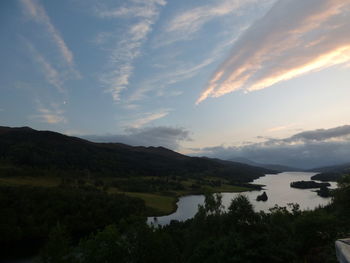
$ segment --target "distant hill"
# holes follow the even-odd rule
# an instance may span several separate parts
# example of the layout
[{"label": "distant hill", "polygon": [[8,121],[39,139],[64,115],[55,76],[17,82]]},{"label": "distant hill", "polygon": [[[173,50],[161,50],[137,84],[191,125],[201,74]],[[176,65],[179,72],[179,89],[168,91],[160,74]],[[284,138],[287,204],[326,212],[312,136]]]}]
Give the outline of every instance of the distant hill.
[{"label": "distant hill", "polygon": [[246,158],[242,158],[238,157],[239,158],[233,158],[229,159],[229,161],[236,162],[244,163],[250,165],[257,167],[260,167],[273,170],[280,172],[291,171],[302,171],[302,169],[283,165],[275,164],[264,164],[255,162],[250,160]]},{"label": "distant hill", "polygon": [[39,131],[26,127],[20,128],[0,127],[0,159],[2,163],[7,163],[20,166],[49,169],[63,170],[72,170],[87,171],[98,175],[119,176],[164,176],[171,175],[195,177],[206,176],[211,176],[224,177],[239,182],[248,182],[266,174],[276,172],[272,170],[239,163],[235,163],[212,159],[186,156],[163,147],[135,147],[119,143],[95,143],[80,138],[68,136],[56,132],[48,131]]},{"label": "distant hill", "polygon": [[324,167],[316,168],[315,168],[310,171],[319,172],[318,174],[310,178],[313,180],[330,181],[336,181],[346,174],[350,174],[350,163],[346,163],[346,164],[337,165]]}]

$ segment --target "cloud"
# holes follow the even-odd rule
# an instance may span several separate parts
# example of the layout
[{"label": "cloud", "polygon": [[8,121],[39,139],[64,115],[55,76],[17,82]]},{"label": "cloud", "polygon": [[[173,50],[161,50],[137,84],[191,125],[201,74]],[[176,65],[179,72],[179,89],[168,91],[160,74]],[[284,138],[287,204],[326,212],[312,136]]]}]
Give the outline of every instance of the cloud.
[{"label": "cloud", "polygon": [[267,130],[267,132],[275,132],[285,130],[289,128],[291,126],[275,126],[277,127],[273,127]]},{"label": "cloud", "polygon": [[213,4],[204,5],[192,8],[178,14],[171,19],[167,24],[164,29],[164,35],[156,46],[171,44],[177,41],[191,39],[195,33],[199,31],[203,26],[213,20],[233,13],[237,13],[242,7],[257,1],[253,0],[248,0],[244,1],[240,0],[222,0],[218,1],[213,1]]},{"label": "cloud", "polygon": [[65,89],[63,87],[64,80],[60,75],[60,74],[46,59],[42,54],[38,52],[36,48],[28,41],[24,41],[27,45],[27,46],[36,62],[41,66],[44,75],[48,83],[49,83],[53,86],[61,93],[66,93]]},{"label": "cloud", "polygon": [[175,150],[179,148],[182,141],[187,141],[191,140],[189,131],[183,128],[178,128],[161,126],[159,127],[150,127],[138,129],[136,128],[130,128],[125,130],[125,134],[115,135],[110,134],[104,135],[95,135],[81,136],[84,138],[96,142],[115,142],[122,143],[134,146],[162,146],[171,149]]},{"label": "cloud", "polygon": [[162,110],[158,112],[144,113],[143,113],[141,117],[136,119],[137,120],[129,121],[126,124],[127,127],[135,128],[139,128],[149,123],[162,118],[168,115],[170,111],[171,110]]},{"label": "cloud", "polygon": [[[152,77],[142,81],[142,87],[133,92],[128,98],[128,102],[132,102],[141,100],[145,98],[147,93],[149,93],[155,90],[157,91],[157,96],[177,96],[182,94],[182,92],[178,90],[167,92],[162,91],[169,86],[192,78],[199,74],[202,70],[218,60],[223,54],[227,49],[230,44],[234,41],[235,37],[227,40],[223,41],[216,46],[208,55],[196,64],[191,61],[190,63],[180,63],[177,67],[162,71]],[[170,59],[168,55],[166,57],[167,62]],[[171,58],[174,62],[177,58]]]},{"label": "cloud", "polygon": [[92,43],[98,46],[106,44],[111,38],[113,36],[112,32],[99,32],[93,40],[92,38]]},{"label": "cloud", "polygon": [[211,78],[207,86],[198,98],[197,104],[209,97],[218,97],[228,93],[242,89],[246,91],[253,91],[266,88],[283,81],[333,66],[349,63],[350,59],[350,37],[348,33],[350,28],[350,2],[341,0],[279,0],[264,17],[256,21],[236,42],[230,55],[219,67]]},{"label": "cloud", "polygon": [[106,18],[135,17],[148,18],[153,17],[158,15],[157,11],[154,7],[154,5],[158,5],[162,6],[166,5],[166,1],[162,0],[156,0],[154,1],[150,0],[148,0],[143,1],[132,1],[137,4],[143,3],[144,5],[123,6],[117,8],[111,9],[104,7],[98,7],[95,11],[97,15],[98,16],[102,18]]},{"label": "cloud", "polygon": [[36,119],[42,122],[50,124],[66,123],[68,121],[67,120],[64,115],[64,111],[62,110],[58,104],[52,103],[48,106],[44,106],[40,101],[36,101],[38,114],[30,116],[31,119]]},{"label": "cloud", "polygon": [[75,70],[74,65],[74,59],[72,51],[69,49],[64,40],[58,31],[52,23],[50,18],[47,14],[43,6],[36,0],[20,0],[25,14],[44,27],[48,33],[51,39],[57,47],[62,57],[67,64],[70,68],[72,72],[77,76],[80,74]]},{"label": "cloud", "polygon": [[222,146],[211,147],[200,149],[195,149],[198,155],[204,155],[226,159],[246,158],[256,162],[265,163],[273,163],[303,168],[311,168],[338,164],[350,162],[350,125],[346,125],[329,129],[320,129],[298,133],[290,137],[282,139],[275,139],[271,138],[259,143],[251,143],[247,145],[226,147]]},{"label": "cloud", "polygon": [[350,137],[350,125],[346,125],[338,127],[329,129],[320,129],[312,131],[307,131],[296,134],[289,138],[283,140],[281,141],[290,142],[300,142],[298,141],[306,142],[336,140],[340,140],[349,139]]},{"label": "cloud", "polygon": [[[142,87],[138,89],[133,93],[131,95],[128,99],[129,103],[130,102],[138,101],[145,98],[145,94],[155,90],[157,90],[159,94],[164,94],[160,91],[166,87],[176,83],[181,82],[185,80],[190,79],[198,74],[200,70],[206,67],[215,61],[215,57],[209,57],[202,61],[196,65],[182,65],[177,68],[170,71],[164,72],[161,74],[157,75],[150,79],[144,81]],[[179,91],[173,94],[183,94]],[[168,92],[164,93],[168,95],[170,94]]]},{"label": "cloud", "polygon": [[[95,12],[97,16],[106,19],[126,19],[129,21],[128,26],[122,36],[118,33],[113,34],[115,37],[115,42],[114,47],[111,53],[107,73],[102,74],[100,79],[103,84],[107,87],[107,91],[111,93],[114,100],[119,102],[121,92],[127,88],[134,70],[134,62],[141,54],[141,49],[152,29],[153,24],[156,22],[160,11],[160,7],[164,6],[167,2],[160,0],[137,1],[133,0],[124,6],[119,7],[116,9],[104,7],[99,7]],[[101,35],[97,38],[100,43],[105,42],[107,33],[103,33],[101,42]]]}]

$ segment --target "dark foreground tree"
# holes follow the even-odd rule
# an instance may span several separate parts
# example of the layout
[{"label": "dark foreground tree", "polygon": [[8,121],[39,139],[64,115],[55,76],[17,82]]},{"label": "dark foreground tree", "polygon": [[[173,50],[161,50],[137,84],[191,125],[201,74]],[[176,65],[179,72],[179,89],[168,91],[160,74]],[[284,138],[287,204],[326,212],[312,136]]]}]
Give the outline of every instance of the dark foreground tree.
[{"label": "dark foreground tree", "polygon": [[[336,191],[333,203],[325,208],[319,208],[313,211],[301,211],[298,206],[292,204],[288,207],[273,207],[269,213],[261,212],[255,212],[247,197],[240,195],[233,199],[227,211],[222,210],[221,196],[206,196],[206,203],[199,207],[199,211],[194,218],[183,222],[171,222],[168,226],[154,228],[142,223],[122,222],[114,226],[110,226],[83,240],[79,244],[68,249],[65,242],[53,242],[56,248],[67,252],[59,253],[53,249],[48,249],[60,258],[68,259],[72,258],[79,263],[101,262],[105,263],[114,262],[149,263],[165,262],[218,263],[262,262],[305,263],[337,263],[334,251],[334,241],[339,238],[345,238],[350,232],[349,214],[350,210],[350,178],[345,178],[340,184],[340,188]],[[69,253],[64,258],[63,253]]]}]

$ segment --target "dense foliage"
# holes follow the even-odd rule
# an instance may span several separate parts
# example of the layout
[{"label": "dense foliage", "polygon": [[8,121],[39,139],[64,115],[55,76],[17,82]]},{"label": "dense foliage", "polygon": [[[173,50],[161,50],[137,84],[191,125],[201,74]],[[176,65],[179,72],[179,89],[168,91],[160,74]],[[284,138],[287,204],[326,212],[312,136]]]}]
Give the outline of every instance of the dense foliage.
[{"label": "dense foliage", "polygon": [[18,250],[36,243],[40,244],[46,239],[52,227],[58,223],[64,226],[73,238],[79,238],[91,232],[135,215],[143,215],[145,212],[145,206],[143,200],[120,195],[109,195],[105,193],[89,187],[71,188],[62,188],[14,187],[0,186],[0,246],[9,254],[14,250]]},{"label": "dense foliage", "polygon": [[298,205],[291,204],[289,209],[282,207],[274,207],[269,213],[259,212],[254,212],[253,207],[246,197],[240,195],[232,201],[228,211],[222,211],[221,195],[207,195],[204,206],[199,207],[199,211],[194,218],[185,222],[173,221],[170,225],[163,227],[150,227],[143,223],[128,224],[122,223],[109,226],[76,244],[69,243],[66,231],[60,227],[56,227],[53,231],[53,237],[42,252],[41,257],[41,262],[77,262],[81,263],[90,262],[102,263],[115,262],[199,262],[203,263],[216,262],[337,262],[334,249],[334,241],[338,238],[344,238],[350,234],[350,180],[347,176],[340,184],[340,189],[336,191],[333,203],[325,208],[320,208],[313,211],[300,211]]},{"label": "dense foliage", "polygon": [[218,161],[214,159],[193,157],[183,155],[162,147],[134,147],[117,143],[94,143],[78,138],[63,135],[58,133],[47,131],[38,131],[28,128],[16,128],[0,127],[0,162],[12,164],[26,167],[70,171],[86,171],[98,175],[119,177],[134,176],[164,176],[175,175],[185,177],[197,177],[212,176],[229,178],[238,182],[249,182],[267,173],[272,173],[275,171],[239,163]]},{"label": "dense foliage", "polygon": [[345,163],[347,164],[335,165],[336,166],[323,167],[315,169],[313,170],[319,173],[311,177],[312,180],[329,181],[338,181],[342,176],[350,173],[350,163]]},{"label": "dense foliage", "polygon": [[0,127],[0,174],[2,179],[31,178],[60,178],[60,187],[0,186],[0,245],[6,255],[20,252],[36,243],[45,245],[37,260],[48,263],[125,262],[204,262],[335,262],[334,243],[336,239],[350,236],[350,177],[342,178],[339,190],[335,191],[332,205],[312,211],[300,211],[297,205],[291,205],[290,209],[279,207],[273,208],[270,213],[254,212],[253,207],[243,195],[233,200],[227,212],[222,209],[221,195],[207,195],[205,205],[200,207],[195,217],[185,222],[173,221],[170,225],[162,227],[147,226],[145,218],[147,213],[144,201],[123,195],[107,194],[108,187],[127,192],[153,193],[157,192],[182,191],[185,186],[195,190],[203,187],[220,187],[223,182],[238,186],[245,186],[247,182],[272,171],[247,165],[213,159],[188,157],[161,147],[135,147],[119,144],[98,144],[52,132],[41,132],[26,128],[12,128]]},{"label": "dense foliage", "polygon": [[326,172],[317,174],[311,177],[312,180],[327,181],[336,181],[342,177],[342,176],[347,173],[344,173],[340,171],[339,172],[333,171],[335,172]]},{"label": "dense foliage", "polygon": [[320,183],[313,181],[296,181],[291,183],[290,182],[290,186],[294,188],[305,189],[309,189],[325,187],[331,186],[330,183]]}]

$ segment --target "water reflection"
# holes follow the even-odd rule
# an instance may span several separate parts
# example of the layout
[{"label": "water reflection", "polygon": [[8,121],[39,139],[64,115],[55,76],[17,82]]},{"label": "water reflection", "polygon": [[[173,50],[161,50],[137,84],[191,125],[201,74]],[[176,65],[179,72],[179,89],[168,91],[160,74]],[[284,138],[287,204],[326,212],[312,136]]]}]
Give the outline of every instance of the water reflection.
[{"label": "water reflection", "polygon": [[[285,172],[278,174],[265,176],[255,180],[253,183],[265,185],[264,189],[268,196],[268,200],[265,202],[257,202],[256,199],[257,195],[261,194],[261,191],[256,191],[244,192],[243,194],[247,196],[254,206],[254,210],[258,211],[262,210],[267,211],[276,204],[280,206],[287,206],[288,203],[299,203],[301,210],[313,209],[320,205],[323,206],[329,203],[331,199],[329,198],[320,198],[314,190],[306,190],[291,188],[290,183],[294,181],[309,180],[311,176],[315,175],[315,173],[297,172]],[[153,223],[163,225],[170,223],[171,220],[177,220],[182,221],[193,217],[197,213],[198,205],[204,203],[204,195],[192,195],[180,198],[177,204],[178,208],[176,212],[167,216],[157,217],[155,222],[153,217],[148,218],[148,223]],[[239,193],[223,193],[223,204],[227,209],[232,199],[236,197]],[[330,181],[332,189],[336,187],[336,183]]]}]

